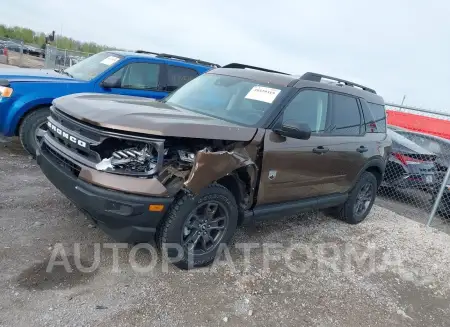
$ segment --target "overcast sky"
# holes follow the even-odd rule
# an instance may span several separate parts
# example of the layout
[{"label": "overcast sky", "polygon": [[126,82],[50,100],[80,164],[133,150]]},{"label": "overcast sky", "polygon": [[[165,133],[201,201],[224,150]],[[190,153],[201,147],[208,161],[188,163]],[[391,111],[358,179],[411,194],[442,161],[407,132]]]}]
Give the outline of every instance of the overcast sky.
[{"label": "overcast sky", "polygon": [[221,64],[236,62],[251,64],[298,74],[309,71],[332,75],[362,83],[377,90],[387,100],[399,103],[406,94],[405,104],[450,112],[450,0],[392,0],[365,1],[357,0],[279,0],[273,1],[265,0],[253,1],[239,0],[215,1],[179,0],[163,1],[141,0],[78,0],[74,1],[54,0],[10,0],[2,4],[0,23],[22,26],[49,33],[53,30],[76,39],[131,49],[141,49],[196,57]]}]

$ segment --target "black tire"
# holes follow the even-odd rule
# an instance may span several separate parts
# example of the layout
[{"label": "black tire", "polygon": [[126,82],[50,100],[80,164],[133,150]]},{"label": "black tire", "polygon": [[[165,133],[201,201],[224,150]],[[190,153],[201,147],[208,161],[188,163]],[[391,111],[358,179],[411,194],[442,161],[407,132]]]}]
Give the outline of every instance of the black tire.
[{"label": "black tire", "polygon": [[45,124],[50,113],[49,108],[47,107],[42,107],[35,110],[26,115],[22,121],[19,130],[19,137],[22,145],[25,150],[34,158],[36,157],[36,151],[38,147],[38,141],[36,137],[36,132],[38,128]]},{"label": "black tire", "polygon": [[[206,266],[213,262],[219,248],[220,244],[229,244],[236,230],[238,219],[238,210],[235,198],[231,192],[224,186],[214,183],[205,188],[196,196],[189,195],[182,191],[172,205],[158,230],[157,237],[157,244],[160,250],[167,244],[167,255],[171,263],[181,269],[188,269]],[[227,218],[227,223],[223,227],[222,233],[216,244],[211,244],[211,249],[204,253],[191,253],[183,243],[187,227],[186,226],[191,218],[195,210],[201,210],[201,206],[206,206],[213,202],[218,205],[219,210],[223,211]],[[173,244],[177,246],[181,246],[184,250],[180,253],[181,259],[175,260],[178,254],[177,249],[173,250],[173,246],[168,244]],[[191,237],[191,232],[195,229],[191,229],[187,237]],[[195,230],[201,233],[201,230],[197,227]]]},{"label": "black tire", "polygon": [[[367,216],[369,214],[374,202],[376,196],[377,188],[377,179],[372,173],[365,171],[361,175],[359,180],[349,194],[349,196],[346,202],[340,206],[335,207],[328,211],[329,214],[350,224],[357,224],[363,221]],[[363,189],[363,188],[368,186],[371,190],[371,194],[370,198],[365,203],[363,212],[359,212],[356,209],[356,205],[358,200],[358,196]]]}]

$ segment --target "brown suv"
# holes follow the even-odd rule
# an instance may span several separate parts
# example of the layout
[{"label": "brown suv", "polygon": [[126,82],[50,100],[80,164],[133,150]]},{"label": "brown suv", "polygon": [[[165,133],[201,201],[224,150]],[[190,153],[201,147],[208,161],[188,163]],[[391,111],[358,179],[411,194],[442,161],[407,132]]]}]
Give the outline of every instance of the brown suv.
[{"label": "brown suv", "polygon": [[177,246],[178,251],[169,251],[169,256],[182,257],[174,264],[182,268],[206,265],[214,260],[219,244],[230,241],[238,225],[248,220],[282,216],[312,209],[328,209],[336,216],[352,224],[360,223],[370,211],[383,176],[387,157],[391,145],[386,133],[386,118],[383,99],[372,89],[343,80],[313,73],[297,77],[261,68],[237,64],[230,64],[197,77],[161,101],[133,97],[98,94],[74,94],[54,100],[48,120],[48,130],[39,147],[37,160],[48,179],[117,240],[131,242],[145,242],[155,240],[160,247],[168,243]]}]

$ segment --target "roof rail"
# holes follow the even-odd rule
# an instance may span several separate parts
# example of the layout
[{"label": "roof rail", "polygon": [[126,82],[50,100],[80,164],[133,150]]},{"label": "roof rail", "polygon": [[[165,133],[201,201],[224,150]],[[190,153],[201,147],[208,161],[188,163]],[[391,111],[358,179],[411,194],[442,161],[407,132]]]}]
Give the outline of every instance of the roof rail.
[{"label": "roof rail", "polygon": [[159,58],[165,58],[170,59],[170,58],[192,63],[208,66],[215,67],[213,68],[218,68],[221,66],[220,65],[205,61],[197,59],[186,57],[175,55],[163,53],[159,53],[141,50],[137,50],[136,53],[151,54],[152,54]]},{"label": "roof rail", "polygon": [[217,68],[221,67],[220,66],[220,65],[213,63],[197,59],[186,57],[175,55],[165,53],[161,53],[157,55],[157,57],[164,58],[171,58],[184,61],[187,62],[192,63],[209,66]]},{"label": "roof rail", "polygon": [[306,80],[311,81],[320,82],[322,78],[323,78],[331,80],[342,83],[348,86],[354,87],[358,87],[366,91],[376,94],[375,90],[362,85],[338,78],[333,77],[316,73],[311,72],[307,72],[300,77],[301,80]]},{"label": "roof rail", "polygon": [[224,68],[234,68],[243,69],[247,68],[257,70],[268,72],[277,73],[279,74],[290,75],[290,74],[285,73],[273,70],[248,65],[236,63],[231,63],[221,67]]},{"label": "roof rail", "polygon": [[139,50],[135,51],[136,53],[151,54],[158,55],[159,53],[152,52],[143,50]]}]

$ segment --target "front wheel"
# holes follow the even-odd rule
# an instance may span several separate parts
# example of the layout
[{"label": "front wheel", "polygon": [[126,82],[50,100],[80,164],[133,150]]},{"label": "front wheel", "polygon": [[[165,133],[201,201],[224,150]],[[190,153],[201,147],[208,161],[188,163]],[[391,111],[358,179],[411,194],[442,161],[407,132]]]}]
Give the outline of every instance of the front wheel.
[{"label": "front wheel", "polygon": [[47,107],[43,107],[38,109],[37,109],[26,115],[21,124],[19,130],[19,137],[22,145],[27,152],[34,158],[36,157],[36,152],[38,145],[47,129],[47,119],[50,113],[49,108]]},{"label": "front wheel", "polygon": [[361,175],[359,180],[349,194],[347,201],[340,206],[333,208],[329,212],[334,216],[350,224],[357,224],[363,221],[369,213],[373,205],[376,196],[377,188],[377,182],[376,178],[372,173],[365,171]]},{"label": "front wheel", "polygon": [[184,269],[206,266],[210,264],[214,261],[220,245],[229,243],[237,227],[238,215],[238,210],[235,198],[231,192],[223,186],[218,184],[212,184],[201,191],[198,195],[194,197],[184,193],[177,198],[169,210],[165,219],[158,230],[157,243],[160,249],[166,247],[168,257],[173,264],[179,268]]}]

